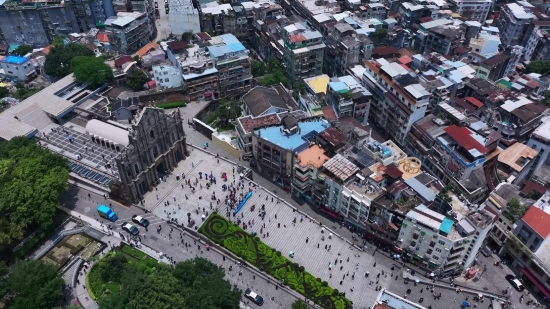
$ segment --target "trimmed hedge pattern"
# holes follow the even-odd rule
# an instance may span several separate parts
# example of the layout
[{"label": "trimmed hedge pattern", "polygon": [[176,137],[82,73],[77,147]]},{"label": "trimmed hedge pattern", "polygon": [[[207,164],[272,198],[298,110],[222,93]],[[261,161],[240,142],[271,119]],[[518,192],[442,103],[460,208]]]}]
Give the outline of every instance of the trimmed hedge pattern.
[{"label": "trimmed hedge pattern", "polygon": [[181,102],[177,102],[159,103],[154,106],[156,107],[165,109],[181,107],[185,107],[187,105],[185,101],[184,103],[183,101]]},{"label": "trimmed hedge pattern", "polygon": [[214,212],[199,229],[199,232],[203,234],[216,243],[222,246],[279,280],[284,280],[284,284],[290,287],[325,308],[330,309],[352,309],[352,302],[319,278],[317,278],[305,271],[303,267],[289,260],[279,252],[260,241],[259,237],[250,234],[243,230],[236,224],[229,221],[225,218]]}]

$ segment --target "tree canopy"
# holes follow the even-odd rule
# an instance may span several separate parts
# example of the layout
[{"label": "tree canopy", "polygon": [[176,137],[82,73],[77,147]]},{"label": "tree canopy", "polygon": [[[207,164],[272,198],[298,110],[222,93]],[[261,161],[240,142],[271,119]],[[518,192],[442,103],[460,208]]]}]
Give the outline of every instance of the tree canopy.
[{"label": "tree canopy", "polygon": [[169,309],[175,308],[196,309],[237,309],[241,296],[241,292],[224,279],[224,272],[220,267],[203,258],[197,258],[179,263],[174,267],[163,264],[156,264],[154,269],[146,269],[138,267],[131,263],[124,263],[122,258],[113,264],[108,261],[97,266],[107,268],[100,271],[104,273],[115,266],[122,269],[122,276],[111,276],[109,283],[117,283],[120,288],[118,291],[112,291],[107,295],[102,295],[98,300],[100,307],[107,309],[146,309],[150,308]]},{"label": "tree canopy", "polygon": [[257,60],[252,59],[251,62],[251,73],[253,76],[254,77],[260,77],[264,75],[268,72],[268,68],[264,63]]},{"label": "tree canopy", "polygon": [[45,60],[44,67],[45,73],[53,77],[57,78],[61,78],[66,76],[71,73],[71,63],[72,59],[78,56],[94,56],[93,51],[81,44],[75,43],[71,43],[66,45],[55,45],[51,48],[49,53],[46,57],[46,62]]},{"label": "tree canopy", "polygon": [[71,69],[74,74],[75,80],[80,83],[86,83],[89,87],[94,89],[106,83],[110,82],[113,78],[113,74],[112,70],[108,65],[104,63],[104,59],[102,57],[88,56],[77,56],[71,60]]},{"label": "tree canopy", "polygon": [[550,61],[530,61],[528,65],[527,66],[527,70],[532,73],[546,74],[550,73]]},{"label": "tree canopy", "polygon": [[262,85],[266,86],[270,86],[275,85],[281,83],[287,87],[288,80],[283,71],[282,66],[279,60],[272,56],[268,57],[268,72],[262,77],[257,80]]},{"label": "tree canopy", "polygon": [[144,85],[149,79],[145,73],[140,70],[135,70],[128,75],[126,79],[126,86],[134,91],[138,91],[143,90],[144,86]]},{"label": "tree canopy", "polygon": [[299,95],[304,93],[306,88],[305,89],[305,84],[303,80],[304,79],[300,79],[296,81],[293,86],[293,95],[297,100]]},{"label": "tree canopy", "polygon": [[21,45],[16,48],[16,49],[12,51],[12,54],[20,56],[23,56],[31,52],[32,52],[32,47],[28,45]]},{"label": "tree canopy", "polygon": [[0,248],[11,244],[14,240],[22,238],[26,229],[31,226],[46,226],[52,223],[53,216],[58,204],[58,196],[69,188],[67,184],[69,170],[67,162],[64,158],[40,147],[27,138],[18,137],[6,142],[0,143],[0,214]]},{"label": "tree canopy", "polygon": [[506,208],[504,212],[503,213],[505,217],[509,219],[512,223],[514,223],[522,217],[525,213],[527,209],[523,206],[522,206],[517,198],[512,198],[508,203]]},{"label": "tree canopy", "polygon": [[305,302],[303,300],[299,299],[292,303],[291,308],[294,309],[309,309],[309,308]]},{"label": "tree canopy", "polygon": [[0,292],[1,296],[5,296],[3,301],[7,303],[9,309],[32,309],[51,308],[55,301],[61,296],[65,284],[60,274],[54,266],[40,260],[27,259],[19,261],[8,270],[3,263],[0,263],[0,274],[3,280],[0,280]]}]

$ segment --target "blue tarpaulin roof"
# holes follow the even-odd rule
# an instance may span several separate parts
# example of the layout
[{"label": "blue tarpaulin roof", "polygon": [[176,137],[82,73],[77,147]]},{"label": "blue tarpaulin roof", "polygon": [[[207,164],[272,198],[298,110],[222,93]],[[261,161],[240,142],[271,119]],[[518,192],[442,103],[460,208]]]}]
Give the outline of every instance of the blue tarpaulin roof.
[{"label": "blue tarpaulin roof", "polygon": [[27,57],[19,56],[15,56],[11,55],[9,56],[8,56],[0,62],[12,64],[21,64],[29,60],[28,59]]}]

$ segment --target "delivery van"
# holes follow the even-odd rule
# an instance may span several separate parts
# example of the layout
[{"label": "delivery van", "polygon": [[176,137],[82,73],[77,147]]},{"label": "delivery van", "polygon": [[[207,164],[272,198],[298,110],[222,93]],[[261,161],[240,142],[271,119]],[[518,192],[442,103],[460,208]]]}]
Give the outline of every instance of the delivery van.
[{"label": "delivery van", "polygon": [[97,210],[100,216],[112,222],[114,222],[119,219],[118,218],[117,214],[110,208],[102,204],[98,206]]}]

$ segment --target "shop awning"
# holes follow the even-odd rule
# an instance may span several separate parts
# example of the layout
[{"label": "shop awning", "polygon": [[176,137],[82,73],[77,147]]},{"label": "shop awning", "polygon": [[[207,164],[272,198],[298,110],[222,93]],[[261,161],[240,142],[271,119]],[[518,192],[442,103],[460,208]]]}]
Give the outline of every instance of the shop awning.
[{"label": "shop awning", "polygon": [[521,268],[521,272],[541,291],[546,297],[550,298],[550,291],[533,275],[528,269],[524,267],[525,268]]},{"label": "shop awning", "polygon": [[413,259],[420,260],[418,261],[423,261],[423,258],[420,256],[416,254],[413,254]]}]

